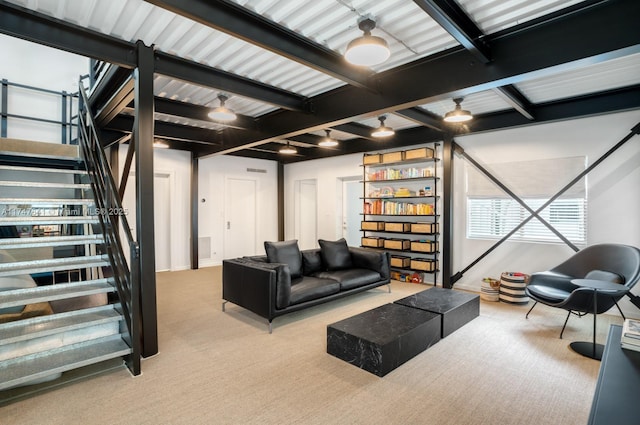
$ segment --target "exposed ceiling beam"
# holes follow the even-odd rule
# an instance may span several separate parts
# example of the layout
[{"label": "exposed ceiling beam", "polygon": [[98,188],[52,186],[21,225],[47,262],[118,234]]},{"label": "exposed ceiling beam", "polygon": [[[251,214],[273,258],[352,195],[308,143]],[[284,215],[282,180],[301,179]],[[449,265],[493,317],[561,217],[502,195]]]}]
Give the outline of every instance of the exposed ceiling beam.
[{"label": "exposed ceiling beam", "polygon": [[[223,138],[220,131],[208,129],[182,125],[155,120],[154,127],[154,136],[167,139],[207,145],[215,145],[222,144]],[[134,116],[120,115],[111,121],[106,127],[107,130],[113,130],[128,133],[132,131],[134,120]]]},{"label": "exposed ceiling beam", "polygon": [[161,52],[155,51],[155,69],[158,73],[205,87],[217,89],[271,104],[287,110],[306,111],[306,99],[302,96],[237,75]]},{"label": "exposed ceiling beam", "polygon": [[449,0],[414,0],[415,3],[426,12],[442,27],[478,59],[483,63],[487,63],[491,61],[491,52],[489,46],[484,39],[484,35],[482,31],[455,1]]},{"label": "exposed ceiling beam", "polygon": [[396,114],[419,124],[430,128],[439,131],[443,131],[443,124],[442,117],[436,114],[423,109],[419,107],[414,107],[412,108],[404,109],[393,112]]},{"label": "exposed ceiling beam", "polygon": [[134,68],[136,64],[135,44],[70,24],[10,3],[4,0],[0,0],[0,32],[5,34],[88,57],[106,61],[127,68]]},{"label": "exposed ceiling beam", "polygon": [[[137,62],[135,44],[75,25],[0,0],[0,32],[12,36],[56,48],[87,57],[104,61],[126,68],[135,68]],[[161,52],[156,52],[155,71],[161,74],[198,85],[236,94],[274,105],[287,110],[303,111],[307,108],[306,98],[291,92],[261,83],[211,67]]]},{"label": "exposed ceiling beam", "polygon": [[561,100],[536,104],[533,111],[536,118],[534,123],[516,111],[506,111],[488,114],[476,117],[468,124],[470,132],[490,131],[528,125],[578,118],[637,109],[640,108],[640,85],[639,85]]},{"label": "exposed ceiling beam", "polygon": [[135,88],[135,81],[131,75],[115,92],[100,110],[95,114],[95,121],[98,127],[103,127],[126,108],[133,100],[135,96],[134,90]]},{"label": "exposed ceiling beam", "polygon": [[225,122],[214,120],[208,117],[211,108],[205,106],[192,104],[155,96],[155,112],[201,121],[217,123],[229,128],[244,129],[256,129],[255,118],[246,115],[236,114],[236,120]]},{"label": "exposed ceiling beam", "polygon": [[248,9],[231,2],[221,1],[195,0],[147,0],[148,2],[235,37],[317,70],[355,86],[362,88],[372,88],[368,77],[373,73],[369,70],[348,65],[340,54],[260,15]]},{"label": "exposed ceiling beam", "polygon": [[[536,121],[529,120],[517,111],[512,110],[476,115],[473,120],[464,125],[452,126],[448,129],[460,136],[488,131],[492,131],[539,124],[546,122],[552,122],[631,110],[636,110],[640,108],[640,85],[639,85],[556,101],[537,104],[534,110]],[[423,127],[414,129],[415,137],[430,137],[429,129]]]},{"label": "exposed ceiling beam", "polygon": [[[489,45],[485,41],[485,36],[483,32],[476,24],[455,1],[447,0],[413,0],[424,10],[462,45],[483,63],[487,63],[491,61],[491,53]],[[519,112],[530,120],[535,119],[530,111],[531,107],[530,103],[522,93],[513,85],[507,85],[493,90]]]},{"label": "exposed ceiling beam", "polygon": [[369,140],[376,141],[381,140],[370,135],[374,129],[374,128],[364,125],[357,123],[347,123],[338,125],[332,127],[333,129],[347,133],[364,138]]},{"label": "exposed ceiling beam", "polygon": [[[637,30],[636,16],[640,16],[640,3],[635,0],[616,0],[590,6],[578,13],[573,12],[565,16],[556,16],[549,22],[535,22],[535,25],[523,25],[489,36],[494,60],[488,64],[480,64],[472,54],[463,49],[453,49],[377,75],[384,95],[353,87],[343,87],[310,99],[314,106],[314,115],[287,111],[277,111],[257,120],[265,138],[259,139],[239,134],[233,136],[234,143],[209,149],[209,154],[233,152],[248,143],[254,146],[273,139],[291,137],[295,135],[346,123],[363,116],[374,116],[435,101],[491,89],[575,68],[586,63],[592,64],[634,53],[640,52],[640,34]],[[616,31],[594,31],[593,28],[616,28]]]},{"label": "exposed ceiling beam", "polygon": [[534,120],[533,110],[533,106],[529,100],[513,85],[506,85],[495,89],[494,92],[525,117],[530,120]]}]

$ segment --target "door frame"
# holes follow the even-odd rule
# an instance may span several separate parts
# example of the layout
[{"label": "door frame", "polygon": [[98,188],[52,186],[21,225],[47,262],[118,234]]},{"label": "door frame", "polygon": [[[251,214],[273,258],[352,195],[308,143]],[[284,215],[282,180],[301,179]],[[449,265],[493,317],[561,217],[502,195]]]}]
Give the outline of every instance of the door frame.
[{"label": "door frame", "polygon": [[229,212],[228,210],[229,206],[227,202],[227,189],[229,180],[244,180],[253,181],[255,184],[255,193],[254,224],[256,230],[254,233],[254,252],[259,253],[258,231],[260,222],[259,219],[258,208],[259,204],[258,200],[260,187],[260,179],[246,175],[224,174],[223,201],[224,206],[223,210],[222,231],[222,258],[227,258],[226,252],[227,233],[225,228]]}]

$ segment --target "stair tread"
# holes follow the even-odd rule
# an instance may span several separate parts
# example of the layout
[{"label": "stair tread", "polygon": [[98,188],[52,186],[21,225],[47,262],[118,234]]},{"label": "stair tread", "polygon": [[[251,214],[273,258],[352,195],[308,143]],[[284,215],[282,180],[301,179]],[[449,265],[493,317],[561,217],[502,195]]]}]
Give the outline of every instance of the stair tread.
[{"label": "stair tread", "polygon": [[0,308],[5,308],[48,301],[71,298],[79,296],[96,294],[100,293],[115,292],[112,278],[104,278],[85,281],[72,282],[52,285],[4,291],[0,292]]},{"label": "stair tread", "polygon": [[99,234],[91,234],[89,235],[55,236],[54,236],[19,238],[12,238],[0,239],[0,249],[5,249],[28,248],[50,246],[81,245],[84,244],[99,244],[104,242],[103,236]]},{"label": "stair tread", "polygon": [[67,205],[84,204],[94,204],[95,200],[90,199],[62,198],[0,198],[0,204],[63,204]]},{"label": "stair tread", "polygon": [[46,172],[52,173],[73,174],[87,174],[87,170],[81,170],[58,168],[39,167],[27,166],[20,166],[4,165],[0,165],[0,170],[15,171],[23,171]]},{"label": "stair tread", "polygon": [[16,358],[0,362],[0,375],[3,379],[0,383],[0,390],[27,383],[44,377],[117,357],[121,357],[131,353],[131,349],[122,339],[120,335],[108,337],[71,345],[52,350],[47,354],[30,355],[23,358]]},{"label": "stair tread", "polygon": [[112,303],[104,306],[49,315],[0,324],[0,333],[3,337],[0,340],[0,346],[17,342],[59,333],[66,331],[88,327],[110,322],[116,322],[122,319],[122,315],[114,309]]},{"label": "stair tread", "polygon": [[67,161],[77,163],[84,162],[79,156],[59,155],[43,153],[35,153],[19,151],[7,150],[0,150],[0,155],[12,156],[23,157],[29,157],[45,159],[49,159]]},{"label": "stair tread", "polygon": [[34,224],[71,224],[94,223],[99,223],[97,216],[23,216],[16,216],[14,217],[0,217],[0,225],[11,225]]},{"label": "stair tread", "polygon": [[73,257],[47,259],[22,261],[9,263],[4,263],[0,264],[0,276],[7,276],[19,274],[27,274],[38,273],[48,271],[56,271],[80,268],[86,268],[104,266],[109,265],[108,258],[106,255],[95,255],[91,256]]},{"label": "stair tread", "polygon": [[80,189],[90,189],[92,185],[83,183],[68,183],[46,182],[36,182],[14,181],[7,180],[3,181],[0,181],[0,186],[21,187],[49,188],[57,188]]}]

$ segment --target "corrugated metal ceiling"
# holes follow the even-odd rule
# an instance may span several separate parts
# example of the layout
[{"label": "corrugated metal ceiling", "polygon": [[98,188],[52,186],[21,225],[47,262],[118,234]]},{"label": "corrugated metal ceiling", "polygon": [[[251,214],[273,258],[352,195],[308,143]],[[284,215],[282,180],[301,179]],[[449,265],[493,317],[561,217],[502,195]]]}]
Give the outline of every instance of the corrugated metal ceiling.
[{"label": "corrugated metal ceiling", "polygon": [[[310,97],[343,86],[344,82],[321,72],[141,0],[8,0],[12,3],[127,41],[143,40],[147,45],[153,44],[158,50],[304,96]],[[232,0],[233,2],[336,52],[342,54],[348,42],[362,34],[357,25],[358,19],[366,16],[375,19],[378,25],[372,33],[387,39],[392,53],[391,59],[381,65],[374,67],[374,71],[384,71],[459,45],[455,40],[412,0]],[[521,82],[515,85],[530,102],[539,103],[620,87],[640,84],[640,54]],[[565,7],[578,4],[581,0],[455,0],[486,35],[527,22]],[[219,91],[157,75],[154,90],[157,96],[204,106],[217,106]],[[512,109],[510,105],[492,89],[467,95],[461,105],[476,115]],[[226,106],[243,115],[257,117],[278,109],[273,105],[225,92],[230,96]],[[221,125],[158,114],[158,120],[220,130]],[[453,100],[446,99],[420,106],[426,110],[441,116],[454,107]],[[397,130],[414,127],[417,123],[389,112],[385,123]],[[355,121],[373,128],[379,125],[377,117],[371,116]],[[341,141],[355,136],[333,129],[332,136]],[[311,133],[324,137],[324,130]]]}]

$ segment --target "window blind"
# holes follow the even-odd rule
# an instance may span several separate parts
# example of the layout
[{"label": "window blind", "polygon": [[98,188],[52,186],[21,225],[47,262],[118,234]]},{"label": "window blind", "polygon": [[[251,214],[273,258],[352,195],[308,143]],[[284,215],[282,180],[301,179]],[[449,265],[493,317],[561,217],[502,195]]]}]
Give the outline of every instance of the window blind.
[{"label": "window blind", "polygon": [[[529,212],[516,201],[511,198],[472,165],[467,164],[467,234],[468,238],[499,239],[509,233],[524,220],[530,216]],[[533,210],[537,210],[585,168],[586,157],[573,157],[538,161],[525,161],[490,165],[486,168],[515,193]],[[584,178],[540,212],[540,216],[573,243],[582,244],[586,243],[586,215],[587,207],[585,180]],[[557,236],[536,218],[532,218],[510,238],[516,240],[544,242],[562,242]]]}]

